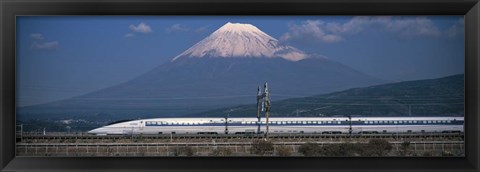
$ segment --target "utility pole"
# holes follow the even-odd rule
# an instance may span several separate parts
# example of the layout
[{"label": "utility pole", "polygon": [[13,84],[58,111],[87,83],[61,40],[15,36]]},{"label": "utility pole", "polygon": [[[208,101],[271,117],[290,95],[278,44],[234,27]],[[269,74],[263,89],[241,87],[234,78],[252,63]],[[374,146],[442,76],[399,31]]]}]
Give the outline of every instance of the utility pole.
[{"label": "utility pole", "polygon": [[227,116],[225,118],[225,134],[228,134],[228,120],[229,114],[227,114]]},{"label": "utility pole", "polygon": [[269,90],[268,91],[268,86],[267,82],[265,82],[264,87],[263,94],[259,85],[257,92],[257,117],[258,121],[257,123],[258,125],[257,134],[260,134],[261,122],[261,117],[260,112],[263,111],[261,112],[265,111],[266,121],[266,126],[265,139],[268,140],[269,126],[269,119],[271,106]]},{"label": "utility pole", "polygon": [[268,140],[269,130],[269,120],[271,105],[269,94],[268,86],[267,81],[264,86],[265,107],[266,121],[266,128],[265,139]]},{"label": "utility pole", "polygon": [[351,138],[353,130],[352,127],[352,122],[350,114],[348,117],[349,119],[349,137]]},{"label": "utility pole", "polygon": [[261,88],[262,87],[258,86],[257,95],[257,121],[258,119],[257,123],[258,127],[257,130],[257,134],[260,134],[261,126],[261,119],[260,112],[263,99],[263,97],[261,92]]}]

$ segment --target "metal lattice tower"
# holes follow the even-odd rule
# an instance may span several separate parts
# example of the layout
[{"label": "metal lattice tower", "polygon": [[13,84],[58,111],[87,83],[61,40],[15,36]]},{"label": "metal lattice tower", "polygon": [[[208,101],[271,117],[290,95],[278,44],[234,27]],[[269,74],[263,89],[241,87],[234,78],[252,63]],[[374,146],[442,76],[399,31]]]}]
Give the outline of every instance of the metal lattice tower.
[{"label": "metal lattice tower", "polygon": [[258,123],[257,134],[260,134],[261,120],[261,116],[260,112],[263,111],[265,112],[266,121],[265,125],[266,123],[265,139],[268,139],[269,127],[269,119],[271,106],[270,95],[268,88],[268,84],[269,83],[265,82],[264,87],[263,94],[260,86],[258,87],[257,94],[257,115]]}]

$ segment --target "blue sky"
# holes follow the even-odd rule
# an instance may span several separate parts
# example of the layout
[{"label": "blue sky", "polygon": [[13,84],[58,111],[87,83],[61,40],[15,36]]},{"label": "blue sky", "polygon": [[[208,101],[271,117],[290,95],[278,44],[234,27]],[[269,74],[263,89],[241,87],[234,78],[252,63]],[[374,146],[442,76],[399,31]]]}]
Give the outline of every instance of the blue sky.
[{"label": "blue sky", "polygon": [[168,61],[228,22],[250,23],[283,43],[288,44],[309,53],[320,54],[370,75],[393,82],[398,81],[433,78],[462,73],[464,69],[464,27],[463,16],[247,16],[134,16],[130,17],[100,16],[23,16],[17,18],[17,102],[19,106],[38,104],[73,97],[121,83],[140,75],[163,63]]}]

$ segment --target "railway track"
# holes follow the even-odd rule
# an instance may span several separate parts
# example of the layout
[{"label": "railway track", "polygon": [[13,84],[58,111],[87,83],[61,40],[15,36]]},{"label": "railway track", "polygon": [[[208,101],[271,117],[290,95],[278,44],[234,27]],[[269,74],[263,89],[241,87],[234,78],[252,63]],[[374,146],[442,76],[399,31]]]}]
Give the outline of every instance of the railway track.
[{"label": "railway track", "polygon": [[[16,140],[106,140],[129,139],[138,139],[138,138],[150,140],[165,139],[235,139],[254,139],[263,138],[263,135],[243,135],[221,134],[206,134],[202,135],[184,134],[175,134],[171,135],[167,134],[159,135],[92,135],[84,133],[69,134],[65,133],[52,133],[54,134],[38,135],[23,135]],[[379,134],[270,134],[268,138],[275,139],[313,139],[317,138],[320,139],[341,138],[348,139],[346,138],[360,139],[364,138],[368,139],[373,138],[396,139],[407,138],[440,138],[438,139],[447,138],[463,139],[464,135],[463,133],[381,133]]]}]

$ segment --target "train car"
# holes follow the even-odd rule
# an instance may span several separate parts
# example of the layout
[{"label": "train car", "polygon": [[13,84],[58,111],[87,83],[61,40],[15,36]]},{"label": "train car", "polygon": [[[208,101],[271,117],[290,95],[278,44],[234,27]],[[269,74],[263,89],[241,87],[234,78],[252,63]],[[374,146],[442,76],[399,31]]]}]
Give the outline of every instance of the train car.
[{"label": "train car", "polygon": [[[268,123],[270,133],[317,133],[322,134],[363,133],[367,134],[380,133],[437,132],[463,132],[464,117],[351,117],[353,118],[344,117],[271,117]],[[116,122],[90,131],[87,133],[98,135],[119,135],[142,134],[249,134],[262,133],[266,131],[266,118],[262,118],[259,122],[257,118],[155,118],[153,119],[146,119]]]},{"label": "train car", "polygon": [[405,133],[438,132],[464,132],[464,117],[355,117],[351,119],[351,120],[356,132],[359,133]]}]

